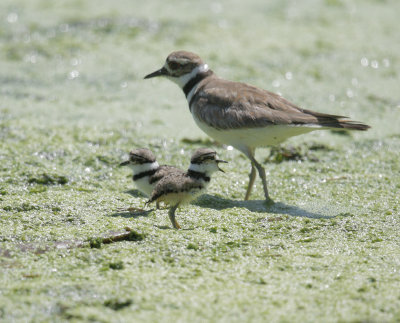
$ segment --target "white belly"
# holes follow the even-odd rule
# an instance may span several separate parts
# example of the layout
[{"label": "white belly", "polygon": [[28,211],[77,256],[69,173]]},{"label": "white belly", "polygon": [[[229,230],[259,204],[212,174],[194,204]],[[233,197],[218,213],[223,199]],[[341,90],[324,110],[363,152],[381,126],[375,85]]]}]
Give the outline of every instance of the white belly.
[{"label": "white belly", "polygon": [[153,184],[154,185],[149,184],[149,176],[145,176],[145,177],[139,179],[135,181],[134,182],[138,190],[148,197],[150,196],[153,190],[155,185]]},{"label": "white belly", "polygon": [[226,130],[219,130],[209,126],[206,124],[200,121],[193,115],[195,121],[199,128],[212,138],[221,143],[233,146],[239,150],[243,151],[244,147],[254,148],[259,147],[263,147],[276,145],[291,137],[310,132],[315,130],[322,129],[322,127],[287,125],[273,125],[260,128],[250,128]]}]

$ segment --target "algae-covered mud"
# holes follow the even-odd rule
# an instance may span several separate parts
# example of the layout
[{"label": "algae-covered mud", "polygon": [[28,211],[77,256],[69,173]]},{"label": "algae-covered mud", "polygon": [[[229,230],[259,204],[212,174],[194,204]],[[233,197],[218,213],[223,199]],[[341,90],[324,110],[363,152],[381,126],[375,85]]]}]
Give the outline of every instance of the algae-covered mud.
[{"label": "algae-covered mud", "polygon": [[[400,162],[400,105],[399,78],[400,64],[399,1],[356,0],[258,1],[94,1],[2,0],[0,4],[0,322],[51,322],[74,321],[122,322],[146,321],[313,322],[400,322]],[[293,138],[280,148],[259,150],[257,156],[267,170],[269,189],[275,205],[265,206],[259,180],[250,201],[243,201],[250,163],[236,151],[213,142],[195,126],[180,88],[164,79],[143,80],[143,76],[160,67],[169,52],[182,48],[198,53],[220,77],[243,81],[277,92],[304,108],[347,116],[373,126],[368,132],[346,133],[326,131]],[[171,230],[166,209],[130,214],[124,208],[145,208],[146,198],[133,188],[130,170],[118,167],[132,148],[147,147],[153,150],[160,162],[187,168],[192,151],[209,145],[229,164],[213,179],[207,194],[176,212],[183,230]]]}]

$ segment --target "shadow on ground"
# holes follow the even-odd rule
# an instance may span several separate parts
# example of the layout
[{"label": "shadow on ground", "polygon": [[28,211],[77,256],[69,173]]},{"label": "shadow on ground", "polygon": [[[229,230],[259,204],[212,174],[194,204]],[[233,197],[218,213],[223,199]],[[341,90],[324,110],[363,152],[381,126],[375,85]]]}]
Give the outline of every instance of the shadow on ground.
[{"label": "shadow on ground", "polygon": [[296,217],[303,217],[319,219],[329,219],[345,215],[342,211],[335,214],[331,214],[334,213],[331,208],[327,208],[326,212],[316,211],[312,211],[280,202],[275,202],[268,205],[265,200],[256,200],[242,201],[226,199],[221,197],[205,194],[200,197],[194,202],[192,204],[205,208],[209,208],[217,210],[223,210],[237,207],[238,208],[245,208],[252,212],[279,214],[285,214]]},{"label": "shadow on ground", "polygon": [[[148,210],[143,209],[135,207],[129,207],[125,208],[121,208],[114,210],[117,212],[107,215],[113,217],[114,217],[135,218],[148,216],[154,210],[153,208]],[[130,195],[133,197],[138,198],[142,198],[146,196],[140,192],[140,191],[136,189],[131,189],[133,190],[128,190],[123,192]]]},{"label": "shadow on ground", "polygon": [[[317,201],[315,205],[309,205],[308,209],[293,205],[289,205],[281,202],[266,203],[266,200],[247,200],[249,201],[228,199],[221,197],[204,194],[191,204],[201,207],[220,211],[235,208],[244,208],[252,212],[276,214],[284,214],[295,217],[302,217],[318,219],[331,219],[340,216],[347,216],[352,215],[346,211],[340,210],[335,206],[325,205],[321,202],[319,205]],[[147,210],[132,208],[127,208],[125,209],[118,209],[117,212],[111,214],[108,216],[116,217],[135,218],[148,216],[154,209]],[[137,189],[124,192],[136,197],[142,197],[142,195]]]},{"label": "shadow on ground", "polygon": [[125,209],[121,210],[117,210],[117,212],[111,214],[108,216],[114,217],[118,217],[130,218],[147,217],[150,213],[154,211],[154,209],[146,210],[142,210],[136,211],[134,210]]},{"label": "shadow on ground", "polygon": [[134,189],[130,190],[124,191],[124,193],[128,194],[134,197],[146,197],[145,195],[138,190],[137,189]]}]

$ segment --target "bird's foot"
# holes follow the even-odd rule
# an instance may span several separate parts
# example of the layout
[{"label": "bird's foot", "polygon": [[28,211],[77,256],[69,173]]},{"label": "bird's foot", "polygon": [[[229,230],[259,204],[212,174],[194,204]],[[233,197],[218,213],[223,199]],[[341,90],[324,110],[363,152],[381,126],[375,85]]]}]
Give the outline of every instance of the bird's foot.
[{"label": "bird's foot", "polygon": [[275,202],[268,196],[267,195],[265,202],[267,206],[271,206],[275,204]]},{"label": "bird's foot", "polygon": [[178,222],[174,219],[174,221],[172,222],[174,229],[181,229],[181,227]]}]

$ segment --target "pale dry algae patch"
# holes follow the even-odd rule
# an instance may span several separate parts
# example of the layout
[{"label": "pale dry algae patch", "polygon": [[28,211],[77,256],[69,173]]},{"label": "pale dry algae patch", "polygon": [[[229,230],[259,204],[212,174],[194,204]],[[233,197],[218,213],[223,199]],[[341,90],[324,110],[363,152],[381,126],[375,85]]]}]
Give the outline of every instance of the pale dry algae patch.
[{"label": "pale dry algae patch", "polygon": [[[0,321],[212,321],[341,322],[400,321],[399,175],[400,128],[398,82],[400,40],[397,30],[400,5],[397,1],[231,1],[182,2],[178,1],[62,2],[7,0],[0,3],[0,223]],[[134,190],[129,171],[116,167],[133,147],[150,147],[162,162],[187,168],[189,155],[197,147],[214,144],[194,125],[180,89],[166,80],[144,81],[143,76],[159,67],[168,53],[178,48],[198,52],[221,77],[244,81],[279,92],[304,107],[348,116],[372,125],[370,132],[347,135],[327,132],[298,137],[285,144],[287,151],[259,151],[259,158],[266,161],[270,191],[277,204],[267,207],[263,202],[259,183],[251,201],[242,201],[247,182],[248,161],[237,152],[218,145],[213,146],[229,164],[223,166],[227,173],[215,175],[208,193],[176,214],[184,230],[171,230],[166,209],[134,216],[117,209],[129,207],[143,208],[146,198]]]}]

